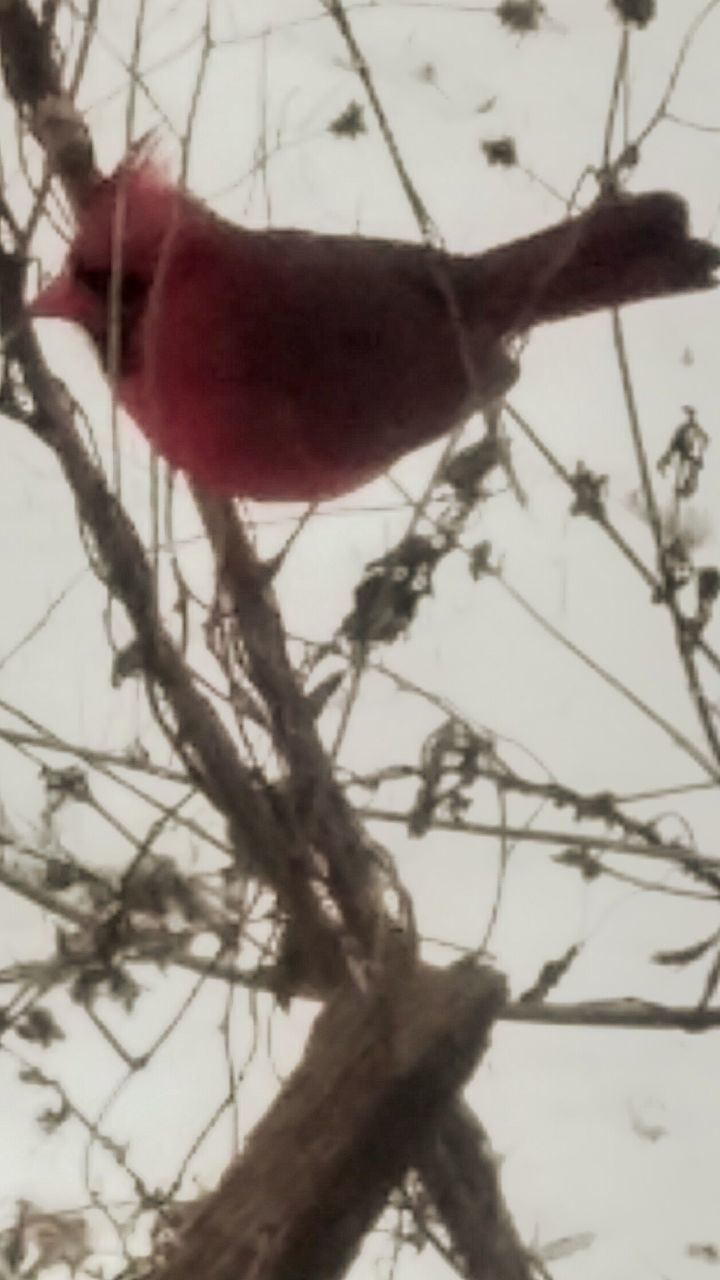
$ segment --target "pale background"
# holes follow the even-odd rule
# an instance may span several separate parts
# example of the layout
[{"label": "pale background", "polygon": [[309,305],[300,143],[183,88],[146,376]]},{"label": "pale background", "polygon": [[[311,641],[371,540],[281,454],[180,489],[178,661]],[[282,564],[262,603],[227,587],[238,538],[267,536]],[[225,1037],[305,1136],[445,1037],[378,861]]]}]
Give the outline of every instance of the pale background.
[{"label": "pale background", "polygon": [[[555,1273],[590,1280],[610,1275],[693,1280],[714,1264],[688,1256],[689,1245],[720,1247],[718,1037],[501,1025],[468,1095],[491,1134],[511,1207],[529,1246],[578,1237]],[[508,33],[483,5],[385,3],[346,6],[408,169],[448,247],[469,252],[558,220],[584,168],[598,164],[621,29],[604,0],[551,0],[541,31],[522,39]],[[362,92],[335,27],[315,2],[227,0],[210,6],[215,46],[198,108],[186,180],[194,192],[236,221],[417,238],[416,226],[368,107],[367,132],[355,140],[335,137],[327,127]],[[410,639],[377,654],[388,667],[459,707],[470,721],[493,732],[519,771],[549,773],[578,790],[628,794],[704,781],[702,770],[638,711],[536,625],[494,581],[474,585],[458,556],[443,568],[434,598],[424,603]],[[53,461],[20,427],[6,423],[0,472],[0,731],[19,728],[16,708],[67,740],[122,750],[136,738],[159,742],[136,686],[110,689],[104,594],[86,568],[72,507]],[[596,528],[568,515],[569,498],[537,454],[517,436],[515,463],[530,503],[524,511],[507,495],[481,508],[472,532],[492,539],[510,584],[564,635],[701,746],[667,618]],[[543,846],[527,844],[514,853],[490,950],[518,993],[574,941],[586,945],[556,997],[569,1000],[633,995],[684,1005],[699,999],[703,972],[652,965],[653,952],[696,942],[718,925],[715,903],[650,894],[608,880],[594,886],[550,863]],[[44,1056],[9,1038],[1,1060],[0,1212],[10,1221],[18,1196],[55,1210],[88,1204],[88,1190],[119,1204],[130,1192],[123,1174],[70,1123],[48,1137],[34,1123],[42,1096],[18,1085],[15,1050],[53,1070],[88,1117],[97,1115],[125,1073],[81,1012],[61,996],[52,1004],[68,1039]],[[709,10],[680,76],[670,109],[702,130],[665,121],[648,138],[630,185],[639,191],[670,187],[688,198],[696,233],[717,236],[720,205],[720,6],[659,0],[659,18],[631,41],[630,133],[638,133],[658,105],[692,16]],[[637,482],[607,315],[538,332],[528,345],[513,402],[571,471],[579,459],[610,478],[610,514],[649,563],[650,534],[626,503]],[[148,92],[127,93],[137,8],[127,0],[105,0],[81,98],[103,166],[112,169],[132,137],[159,124],[160,148],[175,174],[200,54],[204,11],[197,3],[147,3],[140,66]],[[203,991],[155,1059],[110,1105],[104,1122],[149,1185],[168,1183],[225,1085],[218,1030],[225,996]],[[688,403],[713,436],[718,432],[717,294],[633,307],[623,317],[648,455],[658,458]],[[279,584],[289,632],[322,640],[345,615],[364,564],[390,547],[408,522],[398,491],[385,479],[318,514],[293,549]],[[497,844],[436,833],[418,843],[390,823],[378,828],[416,900],[420,925],[430,936],[472,948],[483,939],[496,886]],[[368,676],[346,738],[345,762],[367,769],[415,756],[418,742],[438,721],[437,710]],[[240,1093],[240,1129],[244,1132],[274,1093],[277,1069],[290,1069],[313,1011],[308,1007],[285,1017],[261,1003],[262,1044]],[[82,337],[48,324],[41,333],[48,359],[85,405],[104,456],[110,458],[109,396]],[[663,835],[693,836],[702,851],[717,854],[717,797],[711,789],[635,805],[638,816],[662,815]],[[0,743],[0,797],[12,828],[37,839],[44,796],[35,765]],[[149,971],[132,1024],[108,1009],[125,1042],[140,1052],[173,1015],[192,983]],[[0,897],[2,965],[45,953],[54,926],[5,892]],[[61,837],[98,868],[123,858],[121,841],[80,806],[60,815]],[[148,530],[148,452],[133,425],[121,425],[122,490],[144,532]],[[713,447],[698,496],[705,564],[718,560],[718,450]],[[219,1129],[196,1161],[197,1186],[211,1186],[232,1152],[232,1133]],[[295,511],[252,508],[267,551],[285,541]],[[450,1272],[430,1249],[401,1256],[396,1275],[439,1280]],[[376,1234],[352,1272],[353,1280],[386,1274],[391,1242]],[[437,454],[435,447],[406,460],[396,472],[406,490],[421,493]],[[488,168],[480,142],[506,134],[516,138],[520,167]],[[45,272],[61,262],[62,241],[45,225],[35,246]],[[209,597],[208,561],[191,542],[184,563],[200,594]],[[7,143],[6,184],[20,183],[12,142],[13,114],[4,106],[0,121]],[[144,819],[145,809],[107,789],[108,802],[129,826]],[[238,1056],[249,1050],[245,996],[239,996],[233,1024]],[[178,540],[197,534],[190,505],[181,493],[174,518]],[[665,865],[651,871],[625,860],[616,863],[630,873],[680,884]],[[566,815],[546,810],[537,825],[568,830]],[[112,1232],[98,1219],[98,1239],[112,1249]]]}]

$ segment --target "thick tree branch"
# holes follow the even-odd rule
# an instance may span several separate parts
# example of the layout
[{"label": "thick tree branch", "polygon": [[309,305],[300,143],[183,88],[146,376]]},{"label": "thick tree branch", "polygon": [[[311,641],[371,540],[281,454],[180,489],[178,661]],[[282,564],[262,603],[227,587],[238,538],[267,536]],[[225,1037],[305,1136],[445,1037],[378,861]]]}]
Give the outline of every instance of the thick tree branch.
[{"label": "thick tree branch", "polygon": [[[317,1020],[303,1060],[274,1105],[250,1137],[245,1152],[191,1220],[175,1254],[156,1280],[232,1280],[252,1276],[254,1280],[334,1280],[344,1274],[393,1186],[401,1179],[434,1119],[473,1070],[504,997],[504,983],[491,971],[461,964],[452,969],[402,968],[366,998],[349,988],[334,998]],[[521,1272],[497,1271],[495,1280],[520,1278]],[[454,1179],[456,1170],[444,1165],[443,1186]]]},{"label": "thick tree branch", "polygon": [[31,130],[47,157],[53,172],[59,176],[74,207],[80,207],[97,180],[92,142],[83,120],[63,88],[50,48],[50,29],[43,27],[26,0],[0,0],[0,63],[8,94],[15,105],[21,119]]},{"label": "thick tree branch", "polygon": [[299,832],[304,840],[320,849],[328,864],[328,884],[352,932],[361,939],[366,952],[373,953],[378,943],[379,896],[374,886],[378,876],[379,852],[362,828],[337,781],[317,731],[310,701],[302,693],[288,657],[282,622],[269,584],[267,570],[258,562],[232,504],[214,498],[195,488],[194,496],[216,558],[222,590],[232,610],[235,625],[245,651],[249,678],[267,706],[275,747],[287,762]]},{"label": "thick tree branch", "polygon": [[442,1121],[431,1134],[417,1162],[428,1191],[469,1276],[474,1280],[529,1280],[535,1274],[530,1257],[518,1235],[503,1199],[496,1162],[487,1135],[467,1104],[457,1100],[443,1112]]}]

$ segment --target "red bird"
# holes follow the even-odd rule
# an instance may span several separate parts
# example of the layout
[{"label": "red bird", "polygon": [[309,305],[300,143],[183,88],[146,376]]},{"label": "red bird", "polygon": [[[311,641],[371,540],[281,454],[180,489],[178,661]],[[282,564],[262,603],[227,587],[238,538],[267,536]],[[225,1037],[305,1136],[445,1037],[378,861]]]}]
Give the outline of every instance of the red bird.
[{"label": "red bird", "polygon": [[382,472],[402,455],[448,432],[469,414],[507,391],[518,371],[504,349],[507,338],[534,325],[642,299],[711,287],[720,252],[711,244],[689,238],[684,202],[667,193],[605,198],[578,217],[476,256],[452,255],[405,243],[286,230],[252,231],[229,224],[172,185],[149,162],[128,161],[95,188],[84,209],[63,270],[35,300],[31,313],[74,321],[86,329],[107,371],[116,371],[119,399],[169,464],[216,492],[263,500],[321,500],[345,493]]}]

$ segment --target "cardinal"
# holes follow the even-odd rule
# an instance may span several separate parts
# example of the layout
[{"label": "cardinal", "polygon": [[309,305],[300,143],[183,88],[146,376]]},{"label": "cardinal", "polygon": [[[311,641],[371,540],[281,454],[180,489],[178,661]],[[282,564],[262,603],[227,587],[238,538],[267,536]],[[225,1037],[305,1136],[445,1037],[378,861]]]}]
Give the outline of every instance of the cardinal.
[{"label": "cardinal", "polygon": [[606,196],[575,218],[476,255],[462,256],[403,242],[291,230],[250,230],[223,220],[166,178],[149,160],[134,157],[94,187],[82,210],[64,266],[30,306],[33,317],[57,317],[82,326],[114,384],[120,402],[171,466],[216,493],[260,500],[317,501],[344,494],[375,477],[408,452],[437,438],[506,393],[519,373],[506,348],[509,340],[534,326],[632,302],[712,287],[720,253],[711,243],[689,237],[685,203],[669,192]]}]

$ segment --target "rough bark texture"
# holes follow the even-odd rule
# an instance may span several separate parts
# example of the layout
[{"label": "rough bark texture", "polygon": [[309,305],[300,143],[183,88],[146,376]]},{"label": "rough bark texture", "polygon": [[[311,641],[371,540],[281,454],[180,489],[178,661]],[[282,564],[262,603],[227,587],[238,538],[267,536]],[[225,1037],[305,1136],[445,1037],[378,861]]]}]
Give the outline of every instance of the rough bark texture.
[{"label": "rough bark texture", "polygon": [[403,1176],[441,1110],[472,1071],[485,1044],[490,1024],[504,1001],[504,983],[492,970],[461,965],[449,970],[415,969],[397,974],[367,997],[348,987],[336,996],[317,1020],[303,1060],[269,1112],[250,1137],[245,1152],[191,1221],[177,1251],[157,1280],[328,1280],[343,1275],[395,1183]]},{"label": "rough bark texture", "polygon": [[427,1189],[451,1239],[453,1248],[472,1280],[529,1280],[536,1274],[530,1257],[517,1233],[502,1196],[495,1159],[486,1133],[468,1106],[457,1100],[444,1111],[441,1122],[432,1133],[417,1162]]}]

